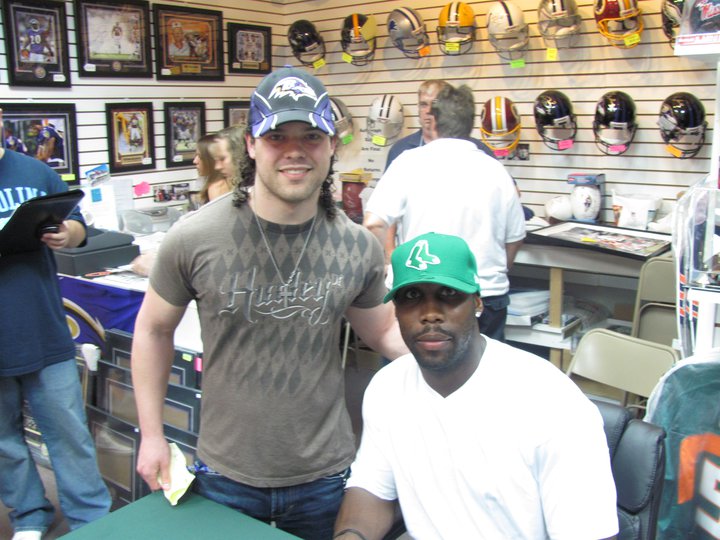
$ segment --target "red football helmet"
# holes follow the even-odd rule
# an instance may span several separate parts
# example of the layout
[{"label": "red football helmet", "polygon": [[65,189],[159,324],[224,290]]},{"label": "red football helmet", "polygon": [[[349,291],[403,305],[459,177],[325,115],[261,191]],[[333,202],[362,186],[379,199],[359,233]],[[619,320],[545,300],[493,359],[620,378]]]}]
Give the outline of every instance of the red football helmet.
[{"label": "red football helmet", "polygon": [[[619,48],[632,48],[640,42],[639,38],[644,28],[641,13],[636,0],[596,0],[594,10],[598,30],[608,41],[612,45]],[[633,36],[637,36],[637,39],[629,39]]]},{"label": "red football helmet", "polygon": [[498,95],[485,102],[481,111],[481,138],[498,156],[505,155],[513,151],[519,142],[521,130],[521,119],[514,103],[509,99]]}]

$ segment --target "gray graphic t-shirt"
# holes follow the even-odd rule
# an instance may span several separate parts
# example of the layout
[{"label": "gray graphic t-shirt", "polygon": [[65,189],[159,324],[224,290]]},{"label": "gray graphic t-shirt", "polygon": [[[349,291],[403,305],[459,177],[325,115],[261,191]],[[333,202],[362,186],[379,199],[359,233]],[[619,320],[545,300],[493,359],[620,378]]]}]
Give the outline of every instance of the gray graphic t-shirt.
[{"label": "gray graphic t-shirt", "polygon": [[[340,363],[339,338],[343,313],[349,306],[368,308],[379,305],[385,292],[382,247],[368,231],[341,214],[329,221],[321,209],[315,222],[287,227],[259,220],[259,224],[248,205],[236,209],[230,196],[201,209],[175,225],[164,238],[150,282],[162,298],[174,305],[184,305],[194,298],[197,302],[204,350],[201,426],[198,454],[209,466],[231,479],[259,487],[277,487],[307,482],[348,467],[354,455],[355,442],[344,400],[344,378]],[[267,244],[263,241],[258,224],[264,228]],[[270,257],[267,247],[271,249],[278,268]],[[297,270],[291,282],[287,282],[297,264]]]}]

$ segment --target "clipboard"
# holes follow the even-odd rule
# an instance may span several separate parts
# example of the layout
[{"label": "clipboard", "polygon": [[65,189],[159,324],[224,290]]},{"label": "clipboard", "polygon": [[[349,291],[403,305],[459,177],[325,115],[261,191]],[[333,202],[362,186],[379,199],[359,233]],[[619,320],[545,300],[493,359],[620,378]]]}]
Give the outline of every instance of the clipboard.
[{"label": "clipboard", "polygon": [[26,201],[17,207],[5,225],[0,231],[0,256],[38,250],[42,246],[40,229],[45,226],[61,224],[70,215],[84,196],[84,192],[78,189],[59,193],[36,197]]}]

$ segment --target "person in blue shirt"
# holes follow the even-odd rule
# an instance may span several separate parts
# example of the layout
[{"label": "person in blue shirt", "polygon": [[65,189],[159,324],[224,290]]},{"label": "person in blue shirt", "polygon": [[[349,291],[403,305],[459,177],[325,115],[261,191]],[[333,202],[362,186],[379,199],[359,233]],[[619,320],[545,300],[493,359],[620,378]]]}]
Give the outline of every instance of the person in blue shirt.
[{"label": "person in blue shirt", "polygon": [[[86,228],[81,213],[76,209],[55,233],[46,233],[41,236],[42,245],[38,250],[0,256],[0,323],[3,329],[0,333],[0,501],[11,510],[9,516],[15,532],[12,540],[38,540],[53,521],[55,509],[46,496],[43,484],[24,438],[23,421],[23,402],[28,402],[33,418],[39,427],[53,466],[62,511],[71,531],[108,513],[111,499],[99,472],[94,445],[88,429],[75,355],[75,345],[68,327],[56,273],[57,269],[52,250],[80,246],[86,238]],[[0,148],[0,229],[20,204],[33,197],[67,191],[67,186],[49,166],[29,156]]]}]

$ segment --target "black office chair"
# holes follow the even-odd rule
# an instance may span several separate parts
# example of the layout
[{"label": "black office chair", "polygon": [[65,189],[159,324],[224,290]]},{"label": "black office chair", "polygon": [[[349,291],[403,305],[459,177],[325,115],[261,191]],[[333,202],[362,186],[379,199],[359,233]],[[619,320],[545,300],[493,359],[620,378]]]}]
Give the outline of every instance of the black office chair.
[{"label": "black office chair", "polygon": [[617,508],[619,523],[618,540],[654,540],[663,486],[665,466],[665,431],[660,427],[635,418],[629,410],[618,404],[597,400],[592,400],[601,412],[610,453],[612,469],[617,492]]}]

